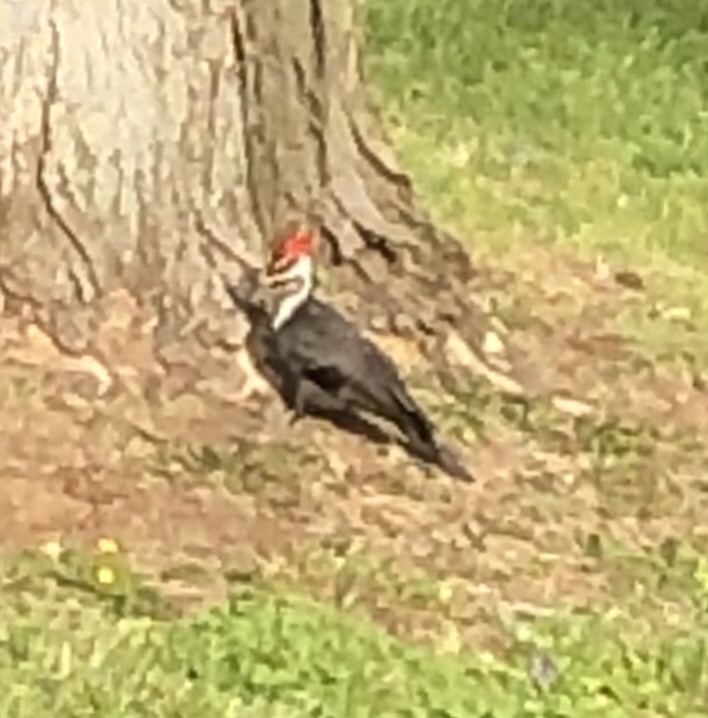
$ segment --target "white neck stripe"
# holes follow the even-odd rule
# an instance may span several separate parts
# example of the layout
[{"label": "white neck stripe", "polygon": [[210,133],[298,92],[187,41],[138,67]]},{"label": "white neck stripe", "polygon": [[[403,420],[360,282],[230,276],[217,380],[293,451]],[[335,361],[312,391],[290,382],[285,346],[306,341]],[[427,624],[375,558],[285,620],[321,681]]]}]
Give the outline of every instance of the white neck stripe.
[{"label": "white neck stripe", "polygon": [[305,256],[300,259],[291,267],[282,273],[269,278],[268,283],[272,288],[277,285],[292,286],[291,290],[285,294],[277,307],[272,320],[272,326],[274,330],[280,329],[294,314],[301,305],[307,300],[313,289],[313,263],[310,257]]}]

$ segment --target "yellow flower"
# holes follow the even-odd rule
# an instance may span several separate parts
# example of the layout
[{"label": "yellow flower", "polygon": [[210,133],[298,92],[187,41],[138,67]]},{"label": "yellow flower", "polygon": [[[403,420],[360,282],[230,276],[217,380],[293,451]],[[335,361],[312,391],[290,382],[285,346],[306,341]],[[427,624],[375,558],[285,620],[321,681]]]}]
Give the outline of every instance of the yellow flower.
[{"label": "yellow flower", "polygon": [[699,587],[704,594],[708,594],[708,560],[705,556],[700,556],[697,562],[697,565],[694,571],[694,578],[698,584]]},{"label": "yellow flower", "polygon": [[59,560],[63,549],[59,541],[48,541],[41,547],[41,551],[55,561]]},{"label": "yellow flower", "polygon": [[98,549],[100,553],[107,554],[114,554],[120,552],[117,543],[113,539],[107,538],[101,538],[98,542]]},{"label": "yellow flower", "polygon": [[438,586],[438,597],[442,604],[448,604],[454,596],[454,589],[453,585],[449,582],[445,581],[441,581]]},{"label": "yellow flower", "polygon": [[438,640],[438,649],[443,653],[454,655],[458,655],[461,651],[463,646],[463,642],[461,634],[456,625],[451,621],[446,620],[443,624],[441,634]]},{"label": "yellow flower", "polygon": [[115,582],[115,573],[113,569],[107,566],[103,566],[98,568],[96,575],[97,580],[99,584],[105,585],[109,585]]}]

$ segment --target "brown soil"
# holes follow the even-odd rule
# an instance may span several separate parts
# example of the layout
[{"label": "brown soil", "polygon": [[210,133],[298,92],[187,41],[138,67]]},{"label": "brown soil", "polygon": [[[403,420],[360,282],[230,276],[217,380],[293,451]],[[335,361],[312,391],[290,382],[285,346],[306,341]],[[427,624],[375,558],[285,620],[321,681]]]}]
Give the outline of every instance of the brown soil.
[{"label": "brown soil", "polygon": [[[35,329],[22,329],[16,320],[2,319],[0,353],[0,544],[6,548],[39,547],[47,540],[90,547],[100,536],[117,540],[139,566],[175,595],[201,601],[223,596],[226,574],[265,569],[298,576],[318,593],[333,596],[332,581],[304,565],[317,551],[376,557],[397,574],[457,580],[451,611],[468,611],[471,626],[493,606],[533,612],[551,604],[587,605],[615,595],[617,575],[608,563],[600,571],[588,556],[587,545],[594,535],[607,537],[642,552],[670,538],[701,540],[708,513],[702,478],[708,455],[691,437],[708,436],[708,396],[685,366],[676,362],[652,364],[616,329],[619,310],[644,298],[573,260],[555,259],[551,275],[545,254],[528,263],[527,275],[488,270],[481,273],[476,291],[499,308],[500,336],[513,374],[527,390],[531,404],[545,407],[531,426],[505,418],[505,399],[482,382],[492,400],[471,409],[484,419],[484,433],[475,435],[440,408],[437,414],[447,431],[470,442],[465,448],[478,480],[467,486],[421,469],[395,448],[382,448],[310,420],[288,428],[275,402],[265,419],[226,400],[239,389],[229,385],[227,356],[217,359],[224,371],[207,386],[187,374],[152,369],[140,379],[130,370],[150,367],[147,320],[123,297],[117,297],[112,326],[105,328],[102,339],[113,384],[101,373],[100,364],[63,357]],[[607,426],[607,417],[620,417],[635,433],[605,429],[622,460],[596,465],[598,446],[583,444],[571,414],[588,412],[595,428]],[[382,579],[370,574],[371,595],[362,588],[362,601],[393,625],[425,629],[431,615],[374,595]],[[210,580],[197,582],[167,579],[170,570],[192,562],[207,568]],[[552,408],[548,396],[574,400]]]}]

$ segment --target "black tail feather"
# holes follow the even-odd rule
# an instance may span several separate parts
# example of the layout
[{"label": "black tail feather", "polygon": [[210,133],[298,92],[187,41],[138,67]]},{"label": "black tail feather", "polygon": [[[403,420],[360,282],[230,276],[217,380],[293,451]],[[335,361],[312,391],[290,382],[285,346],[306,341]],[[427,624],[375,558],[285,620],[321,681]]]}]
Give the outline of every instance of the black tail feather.
[{"label": "black tail feather", "polygon": [[400,412],[397,423],[402,431],[410,438],[416,440],[422,444],[434,444],[434,427],[424,413],[408,393],[404,389],[400,388],[391,390],[390,393],[395,405]]},{"label": "black tail feather", "polygon": [[411,454],[428,463],[437,466],[444,472],[453,478],[469,482],[474,481],[474,477],[471,473],[464,465],[461,460],[453,451],[434,440],[422,442],[416,437],[408,436],[407,448]]},{"label": "black tail feather", "polygon": [[467,481],[473,481],[474,477],[464,466],[456,455],[449,449],[437,441],[433,424],[416,404],[411,397],[400,392],[394,392],[394,400],[402,413],[403,421],[399,421],[399,427],[404,433],[409,443],[409,450],[427,462],[436,465],[451,477]]},{"label": "black tail feather", "polygon": [[446,473],[453,478],[459,479],[467,482],[471,482],[475,480],[473,475],[463,464],[458,456],[448,448],[443,446],[437,446],[437,465]]}]

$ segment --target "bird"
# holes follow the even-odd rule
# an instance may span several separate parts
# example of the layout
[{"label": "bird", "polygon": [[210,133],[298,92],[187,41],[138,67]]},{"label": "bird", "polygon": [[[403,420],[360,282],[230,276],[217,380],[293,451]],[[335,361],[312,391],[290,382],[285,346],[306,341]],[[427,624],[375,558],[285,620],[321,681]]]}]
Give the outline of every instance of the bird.
[{"label": "bird", "polygon": [[236,287],[224,278],[225,287],[235,305],[243,311],[250,324],[246,345],[256,365],[292,412],[293,424],[306,415],[338,414],[360,419],[362,414],[375,416],[394,425],[404,437],[409,452],[427,463],[435,465],[454,478],[472,482],[473,476],[454,454],[438,440],[435,425],[413,398],[392,359],[333,306],[315,296],[316,283],[314,254],[317,244],[316,232],[306,225],[300,224],[290,228],[274,241],[263,273],[258,284],[252,272],[242,286]]}]

